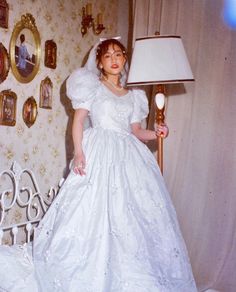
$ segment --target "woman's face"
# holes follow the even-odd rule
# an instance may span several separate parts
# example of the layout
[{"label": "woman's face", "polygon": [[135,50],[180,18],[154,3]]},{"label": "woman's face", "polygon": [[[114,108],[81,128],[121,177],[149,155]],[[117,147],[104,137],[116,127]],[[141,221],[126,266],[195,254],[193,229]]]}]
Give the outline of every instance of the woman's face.
[{"label": "woman's face", "polygon": [[104,71],[106,74],[107,75],[119,75],[122,70],[124,67],[126,60],[126,58],[123,53],[121,49],[118,45],[114,44],[110,44],[108,48],[108,51],[103,55],[102,55],[100,64],[99,65]]}]

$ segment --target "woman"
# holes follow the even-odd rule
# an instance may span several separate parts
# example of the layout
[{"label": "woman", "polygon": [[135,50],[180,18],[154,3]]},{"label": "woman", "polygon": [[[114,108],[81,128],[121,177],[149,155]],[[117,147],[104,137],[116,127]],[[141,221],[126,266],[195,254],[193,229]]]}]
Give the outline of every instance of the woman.
[{"label": "woman", "polygon": [[[126,97],[128,90],[120,83],[120,75],[125,65],[127,58],[124,46],[116,40],[107,40],[98,46],[96,60],[97,65],[100,70],[100,82],[114,95],[118,97]],[[74,162],[74,171],[82,175],[85,175],[84,169],[86,164],[82,146],[82,138],[84,121],[89,112],[89,108],[82,106],[78,108],[75,104],[75,112],[73,126],[73,138],[75,151]],[[146,141],[156,139],[158,135],[162,135],[166,137],[168,133],[168,129],[166,125],[158,126],[156,131],[145,130],[141,129],[140,120],[139,117],[137,121],[132,121],[130,125],[130,130],[138,139]],[[135,90],[135,92],[140,100],[141,106],[140,110],[143,110],[144,115],[147,110],[147,102],[143,92]],[[71,83],[72,91],[69,84],[68,93],[72,98],[73,103],[74,89],[74,84]],[[81,73],[86,75],[87,73],[80,70],[75,74],[76,75]],[[117,121],[117,127],[120,128],[119,120]],[[76,82],[72,76],[72,83]],[[129,133],[129,129],[122,129],[128,131]],[[68,85],[71,81],[69,78]],[[93,81],[96,83],[97,79]],[[75,99],[76,103],[77,99]],[[140,118],[146,117],[144,116]],[[105,128],[107,128],[106,124]]]},{"label": "woman", "polygon": [[[181,235],[175,213],[159,169],[152,154],[142,141],[153,140],[159,135],[168,136],[168,129],[166,125],[158,126],[156,131],[142,129],[140,123],[148,114],[147,98],[142,90],[127,90],[124,86],[126,78],[125,70],[127,59],[125,49],[121,43],[113,38],[99,43],[91,52],[86,66],[75,71],[67,81],[67,93],[75,109],[72,133],[74,145],[74,157],[71,171],[59,194],[39,226],[34,243],[34,256],[37,277],[40,284],[40,291],[93,292],[190,292],[196,289],[184,242]],[[89,115],[92,127],[83,131],[84,121]]]}]

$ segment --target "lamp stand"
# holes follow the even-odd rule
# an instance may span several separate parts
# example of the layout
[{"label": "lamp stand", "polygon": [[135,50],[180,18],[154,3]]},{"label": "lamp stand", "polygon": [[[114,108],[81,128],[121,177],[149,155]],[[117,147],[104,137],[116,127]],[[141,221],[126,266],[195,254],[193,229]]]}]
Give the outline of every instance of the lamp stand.
[{"label": "lamp stand", "polygon": [[[157,136],[157,143],[158,147],[157,156],[157,161],[161,172],[163,175],[163,138],[159,136],[158,138]],[[157,104],[156,111],[155,121],[158,125],[162,125],[164,123],[165,119],[164,110],[165,112],[165,107],[164,105],[159,108]],[[160,93],[164,94],[165,90],[164,85],[157,85],[157,94]]]}]

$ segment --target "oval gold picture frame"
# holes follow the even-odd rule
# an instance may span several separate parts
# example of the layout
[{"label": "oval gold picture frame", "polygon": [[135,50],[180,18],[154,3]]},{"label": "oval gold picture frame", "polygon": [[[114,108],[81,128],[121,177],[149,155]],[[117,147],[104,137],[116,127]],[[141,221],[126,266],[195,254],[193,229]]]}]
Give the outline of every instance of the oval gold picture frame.
[{"label": "oval gold picture frame", "polygon": [[34,124],[38,113],[37,104],[35,98],[32,96],[25,101],[25,102],[23,106],[22,114],[23,118],[24,121],[28,128],[29,128]]},{"label": "oval gold picture frame", "polygon": [[0,83],[1,83],[7,78],[10,67],[10,62],[8,53],[6,49],[2,43],[0,43]]},{"label": "oval gold picture frame", "polygon": [[41,45],[40,37],[39,33],[35,24],[35,19],[31,14],[27,13],[27,14],[21,16],[21,20],[18,22],[16,24],[13,31],[10,42],[10,58],[11,66],[13,74],[18,81],[23,83],[27,83],[31,81],[35,77],[39,70],[41,50],[40,43]]}]

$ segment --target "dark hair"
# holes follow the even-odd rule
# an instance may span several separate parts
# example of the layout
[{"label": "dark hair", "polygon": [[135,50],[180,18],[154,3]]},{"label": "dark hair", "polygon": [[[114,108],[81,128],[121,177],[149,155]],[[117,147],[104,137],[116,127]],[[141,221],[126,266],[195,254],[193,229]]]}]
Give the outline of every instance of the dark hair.
[{"label": "dark hair", "polygon": [[21,43],[23,43],[25,40],[25,36],[26,35],[22,34],[21,33],[20,38]]},{"label": "dark hair", "polygon": [[[103,41],[98,45],[96,55],[96,61],[98,66],[101,61],[102,56],[107,53],[108,50],[110,45],[117,45],[121,50],[125,57],[127,58],[126,47],[125,49],[124,45],[117,40],[115,39],[108,39],[104,41]],[[99,66],[98,69],[100,70]]]}]

